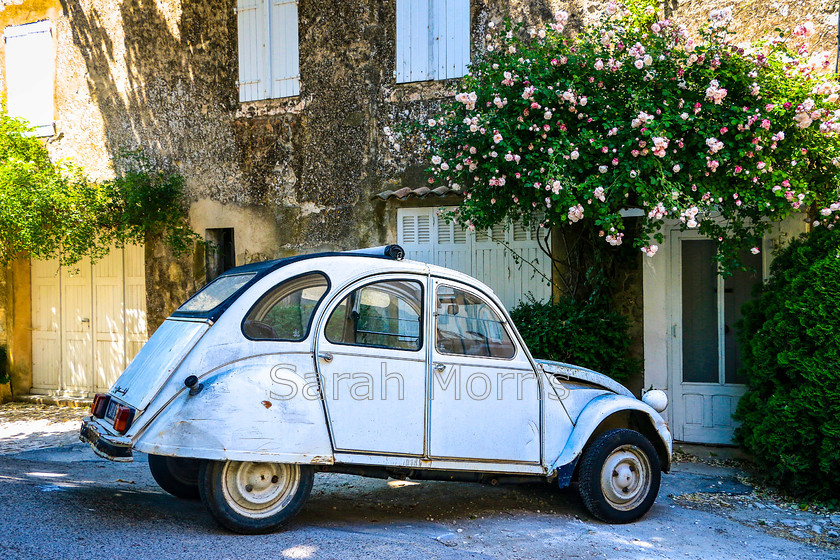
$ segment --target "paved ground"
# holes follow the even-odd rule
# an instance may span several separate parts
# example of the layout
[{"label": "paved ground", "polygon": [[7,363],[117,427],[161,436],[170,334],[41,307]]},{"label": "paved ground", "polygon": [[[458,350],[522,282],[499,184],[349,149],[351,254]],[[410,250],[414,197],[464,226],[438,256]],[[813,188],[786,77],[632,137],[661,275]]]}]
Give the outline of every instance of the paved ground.
[{"label": "paved ground", "polygon": [[0,407],[0,555],[4,560],[39,558],[293,558],[510,559],[514,558],[705,559],[838,559],[840,517],[800,512],[755,492],[740,482],[738,469],[691,462],[679,463],[672,475],[665,476],[659,499],[643,521],[615,527],[591,520],[573,493],[549,490],[539,485],[491,487],[473,484],[429,482],[410,484],[330,474],[318,476],[310,503],[285,532],[253,537],[230,534],[218,528],[199,502],[178,500],[165,494],[154,484],[142,455],[135,463],[117,464],[96,458],[85,445],[75,442],[79,411],[18,405]]}]

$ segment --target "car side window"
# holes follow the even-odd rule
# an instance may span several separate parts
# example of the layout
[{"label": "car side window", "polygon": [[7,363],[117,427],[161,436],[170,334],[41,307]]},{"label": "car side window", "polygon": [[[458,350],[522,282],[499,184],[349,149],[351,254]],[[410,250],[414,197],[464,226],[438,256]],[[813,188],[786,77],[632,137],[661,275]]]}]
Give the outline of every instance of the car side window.
[{"label": "car side window", "polygon": [[247,338],[258,340],[301,341],[307,337],[314,312],[327,290],[329,285],[326,277],[320,273],[310,273],[283,282],[273,288],[260,298],[248,313],[242,325],[242,330]]},{"label": "car side window", "polygon": [[352,292],[335,308],[328,320],[325,329],[325,336],[331,343],[404,350],[419,350],[422,346],[422,284],[416,281],[389,280],[366,285]]},{"label": "car side window", "polygon": [[440,353],[445,354],[511,359],[515,354],[515,348],[499,316],[489,304],[479,297],[450,286],[440,286],[437,291],[436,304],[436,348]]}]

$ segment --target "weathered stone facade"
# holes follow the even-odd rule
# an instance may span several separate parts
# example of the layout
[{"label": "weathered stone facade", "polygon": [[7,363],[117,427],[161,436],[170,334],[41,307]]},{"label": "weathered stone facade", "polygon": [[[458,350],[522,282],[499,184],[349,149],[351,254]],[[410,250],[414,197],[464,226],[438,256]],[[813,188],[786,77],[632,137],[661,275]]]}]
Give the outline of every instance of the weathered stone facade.
[{"label": "weathered stone facade", "polygon": [[[421,162],[408,153],[395,160],[382,129],[396,119],[419,117],[455,91],[457,81],[395,84],[396,0],[338,0],[329,3],[299,0],[300,96],[240,104],[237,87],[238,66],[236,0],[8,0],[0,3],[0,26],[50,19],[56,34],[55,135],[46,142],[53,157],[71,159],[98,180],[112,176],[120,151],[141,149],[160,166],[185,176],[192,228],[203,235],[205,228],[236,227],[236,264],[307,251],[372,245],[394,241],[394,207],[371,197],[385,188],[416,187],[423,177],[416,172]],[[154,329],[170,312],[204,281],[204,259],[201,253],[176,259],[160,244],[149,239],[146,249],[146,289],[150,328]],[[814,42],[818,50],[836,47],[836,6],[825,0],[810,0],[800,3],[764,2],[736,4],[734,12],[748,39],[762,37],[778,25],[796,22],[807,14],[814,14],[818,29]],[[572,26],[597,18],[605,2],[538,0],[471,0],[472,50],[481,48],[487,22],[509,16],[535,25],[547,21],[558,8],[572,12]],[[710,9],[722,7],[706,0],[671,1],[664,9],[695,29]],[[637,273],[628,278],[623,308],[642,307]],[[7,287],[27,284],[25,266],[7,272]],[[7,312],[0,343],[12,326],[6,292],[0,283],[0,303]],[[17,313],[17,327],[26,320]]]}]

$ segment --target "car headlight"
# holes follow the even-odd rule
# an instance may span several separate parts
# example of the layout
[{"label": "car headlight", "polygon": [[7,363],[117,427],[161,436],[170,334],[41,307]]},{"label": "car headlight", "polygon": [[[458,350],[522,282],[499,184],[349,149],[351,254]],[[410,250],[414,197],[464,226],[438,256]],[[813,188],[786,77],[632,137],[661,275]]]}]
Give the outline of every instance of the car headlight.
[{"label": "car headlight", "polygon": [[661,390],[652,390],[646,392],[642,397],[642,401],[658,412],[662,412],[667,408],[668,402],[667,394]]}]

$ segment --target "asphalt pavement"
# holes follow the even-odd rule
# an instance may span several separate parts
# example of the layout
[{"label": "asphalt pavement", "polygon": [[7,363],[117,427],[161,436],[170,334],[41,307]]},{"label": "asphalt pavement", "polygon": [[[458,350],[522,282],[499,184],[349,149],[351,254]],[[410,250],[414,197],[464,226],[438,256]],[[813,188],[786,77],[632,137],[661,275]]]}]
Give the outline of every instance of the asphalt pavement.
[{"label": "asphalt pavement", "polygon": [[300,515],[282,532],[257,536],[234,535],[218,527],[199,501],[174,499],[156,486],[142,453],[131,463],[113,463],[95,456],[88,446],[75,440],[79,413],[72,413],[59,425],[57,419],[44,426],[20,418],[0,417],[0,559],[33,559],[288,559],[514,559],[518,558],[689,559],[840,559],[840,515],[813,514],[768,502],[747,485],[737,469],[698,463],[677,463],[673,474],[665,475],[658,500],[645,518],[629,525],[607,525],[588,516],[575,492],[558,490],[539,484],[496,486],[463,483],[390,481],[335,474],[317,474],[312,496]]}]

